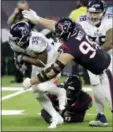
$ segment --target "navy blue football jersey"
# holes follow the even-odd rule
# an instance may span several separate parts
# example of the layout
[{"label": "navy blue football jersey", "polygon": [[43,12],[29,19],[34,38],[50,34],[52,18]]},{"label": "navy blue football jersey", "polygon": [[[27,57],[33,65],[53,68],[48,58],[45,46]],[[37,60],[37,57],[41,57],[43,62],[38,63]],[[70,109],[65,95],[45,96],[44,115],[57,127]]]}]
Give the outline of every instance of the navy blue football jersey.
[{"label": "navy blue football jersey", "polygon": [[75,35],[73,33],[73,35],[69,40],[64,43],[66,44],[61,45],[61,48],[60,46],[59,51],[61,50],[62,52],[71,54],[74,58],[75,62],[76,62],[88,70],[95,74],[101,74],[105,68],[106,69],[109,65],[111,60],[110,61],[110,56],[104,51],[96,44],[93,44],[89,41],[85,32],[79,28],[79,29]]}]

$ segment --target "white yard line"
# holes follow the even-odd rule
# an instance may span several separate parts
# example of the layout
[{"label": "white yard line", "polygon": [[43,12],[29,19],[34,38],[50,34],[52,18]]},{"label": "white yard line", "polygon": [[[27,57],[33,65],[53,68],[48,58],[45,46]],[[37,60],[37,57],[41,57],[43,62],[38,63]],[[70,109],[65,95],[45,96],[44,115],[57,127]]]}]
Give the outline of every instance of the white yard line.
[{"label": "white yard line", "polygon": [[12,94],[2,97],[1,101],[2,99],[2,101],[5,100],[9,99],[10,98],[14,97],[23,93],[27,91],[22,90],[20,91],[18,91]]},{"label": "white yard line", "polygon": [[[31,88],[27,90],[24,91],[22,87],[15,87],[17,88],[13,87],[2,87],[2,89],[0,90],[5,91],[18,91],[12,94],[8,95],[7,95],[1,98],[3,99],[1,99],[2,101],[13,97],[14,97],[23,93],[27,91],[32,91],[32,89]],[[93,90],[90,88],[83,87],[83,90],[89,92],[91,92]]]},{"label": "white yard line", "polygon": [[4,115],[23,115],[23,112],[26,110],[2,110],[2,113],[1,111],[0,116],[1,114]]},{"label": "white yard line", "polygon": [[[4,91],[19,91],[24,89],[21,87],[2,87],[1,90]],[[29,89],[26,91],[31,91],[33,89]]]},{"label": "white yard line", "polygon": [[[21,87],[2,87],[1,90],[4,91],[14,91],[23,90],[23,88]],[[84,91],[91,92],[92,90],[92,88],[88,87],[84,87],[82,88]],[[28,91],[32,91],[31,87],[30,89],[26,90]]]}]

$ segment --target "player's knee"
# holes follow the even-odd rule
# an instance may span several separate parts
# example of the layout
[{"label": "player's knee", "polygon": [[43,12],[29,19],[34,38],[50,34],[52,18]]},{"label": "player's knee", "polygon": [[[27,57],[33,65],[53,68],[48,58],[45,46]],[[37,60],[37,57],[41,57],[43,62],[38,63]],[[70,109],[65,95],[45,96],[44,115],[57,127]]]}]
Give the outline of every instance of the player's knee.
[{"label": "player's knee", "polygon": [[38,85],[38,90],[41,92],[45,92],[48,86],[49,85],[46,85],[42,83]]},{"label": "player's knee", "polygon": [[48,89],[52,87],[51,84],[50,80],[49,82],[46,82],[38,84],[38,89],[40,92],[44,92],[48,91]]},{"label": "player's knee", "polygon": [[37,99],[40,99],[43,95],[43,93],[36,89],[34,89],[33,92],[33,97]]},{"label": "player's knee", "polygon": [[38,92],[33,92],[33,97],[37,99],[41,97],[40,96]]}]

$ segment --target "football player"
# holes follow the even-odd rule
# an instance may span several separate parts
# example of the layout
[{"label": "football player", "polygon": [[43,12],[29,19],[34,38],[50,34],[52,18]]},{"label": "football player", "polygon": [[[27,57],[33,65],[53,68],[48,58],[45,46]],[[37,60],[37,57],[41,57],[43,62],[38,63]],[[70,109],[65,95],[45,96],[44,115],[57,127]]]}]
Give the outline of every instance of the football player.
[{"label": "football player", "polygon": [[[23,87],[26,89],[31,87],[31,86],[35,84],[39,84],[41,82],[45,82],[51,79],[57,75],[58,73],[62,71],[66,64],[73,60],[88,70],[94,74],[99,75],[100,75],[101,81],[103,83],[105,83],[106,80],[102,79],[107,75],[104,73],[109,72],[106,70],[110,64],[111,60],[110,56],[99,46],[98,45],[93,43],[89,40],[87,35],[86,33],[80,25],[71,21],[69,18],[63,18],[58,21],[58,22],[51,20],[45,19],[41,17],[40,17],[32,10],[28,11],[23,11],[23,13],[24,17],[35,23],[39,23],[49,28],[50,29],[54,30],[54,35],[60,39],[64,44],[58,50],[62,52],[57,59],[51,66],[47,68],[37,75],[37,77],[33,78],[26,78],[23,83]],[[112,86],[113,86],[113,82],[111,81]],[[101,64],[100,62],[101,60]]]},{"label": "football player", "polygon": [[[106,9],[106,5],[104,1],[102,0],[93,0],[89,2],[88,7],[87,15],[83,16],[81,16],[77,22],[80,24],[87,34],[89,39],[94,43],[98,43],[106,52],[108,52],[111,57],[111,61],[112,59],[113,61],[113,42],[112,38],[113,32],[113,22],[112,18],[108,17],[105,16]],[[111,87],[107,76],[106,76],[102,79],[106,80],[102,83],[101,84],[101,80],[99,76],[93,74],[89,71],[90,80],[93,90],[94,97],[96,104],[96,109],[97,113],[96,120],[89,122],[89,125],[92,126],[107,126],[108,124],[108,123],[104,114],[104,106],[105,98],[106,98],[110,106],[111,110],[113,110],[113,97],[111,96],[113,91],[112,87]],[[112,60],[110,64],[109,66],[109,70],[111,71],[113,70],[112,66]],[[101,59],[100,62],[101,64]]]},{"label": "football player", "polygon": [[[17,23],[12,25],[10,29],[10,40],[9,38],[10,47],[11,47],[13,51],[20,53],[15,59],[20,63],[25,62],[32,64],[32,77],[36,77],[38,73],[42,71],[42,70],[45,66],[47,64],[54,62],[59,54],[57,51],[57,50],[60,45],[60,43],[51,43],[45,36],[40,33],[33,31],[31,31],[30,26],[27,22],[21,21],[22,22],[17,22]],[[56,128],[57,125],[63,123],[63,119],[56,111],[53,107],[51,102],[47,96],[46,97],[45,92],[56,95],[58,97],[59,101],[59,109],[62,110],[65,108],[66,102],[66,90],[61,88],[59,89],[57,89],[55,84],[53,84],[53,80],[52,80],[45,83],[40,83],[39,85],[35,85],[31,88],[33,88],[33,94],[34,96],[39,102],[43,108],[44,109],[51,115],[53,120],[49,127],[50,128]]]},{"label": "football player", "polygon": [[[80,78],[76,75],[72,75],[70,76],[69,76],[67,80],[62,84],[57,85],[58,88],[61,87],[66,89],[67,97],[67,104],[65,110],[64,109],[62,113],[60,113],[64,119],[64,121],[68,123],[74,122],[78,123],[76,122],[83,122],[86,112],[92,105],[92,100],[91,96],[87,94],[87,93],[82,90],[82,84]],[[44,120],[49,123],[51,123],[51,117],[46,110],[42,109],[41,111],[41,115]],[[52,95],[48,95],[48,96],[52,102],[55,109],[58,111],[58,101],[56,96]]]}]

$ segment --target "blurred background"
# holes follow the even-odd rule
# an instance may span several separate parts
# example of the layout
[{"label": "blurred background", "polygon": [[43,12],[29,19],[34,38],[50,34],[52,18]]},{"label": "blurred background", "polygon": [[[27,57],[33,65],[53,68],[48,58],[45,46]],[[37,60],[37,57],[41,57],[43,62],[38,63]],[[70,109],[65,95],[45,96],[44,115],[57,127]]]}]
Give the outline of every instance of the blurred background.
[{"label": "blurred background", "polygon": [[[14,76],[15,78],[15,80],[17,83],[22,82],[22,79],[19,73],[17,72],[13,62],[13,52],[10,48],[8,42],[9,30],[10,26],[7,23],[8,18],[12,13],[14,10],[16,6],[17,0],[2,0],[1,7],[1,13],[2,17],[1,22],[2,31],[1,46],[1,73],[2,77],[5,76]],[[37,12],[38,15],[44,17],[54,19],[56,20],[63,16],[69,16],[71,12],[77,8],[77,0],[36,0],[28,0],[29,7]],[[89,78],[85,69],[84,69],[80,66],[75,67],[77,66],[74,64],[72,65],[68,65],[64,70],[62,73],[62,75],[67,75],[65,76],[72,74],[73,72],[83,77],[84,79],[85,84],[89,84]],[[112,0],[106,0],[107,6],[107,15],[111,16],[110,12],[113,12],[113,9],[112,4],[113,4]],[[44,28],[38,25],[34,28],[39,31],[42,31]]]}]

